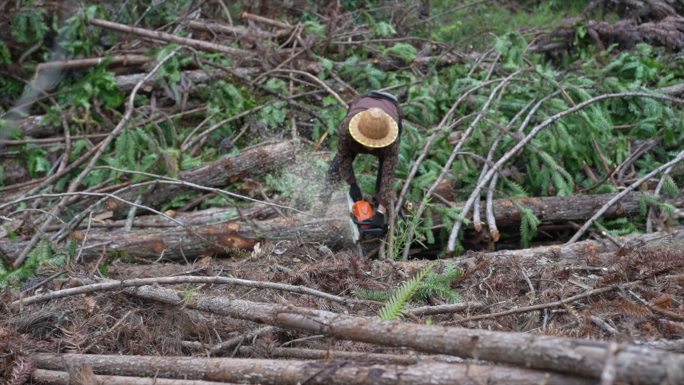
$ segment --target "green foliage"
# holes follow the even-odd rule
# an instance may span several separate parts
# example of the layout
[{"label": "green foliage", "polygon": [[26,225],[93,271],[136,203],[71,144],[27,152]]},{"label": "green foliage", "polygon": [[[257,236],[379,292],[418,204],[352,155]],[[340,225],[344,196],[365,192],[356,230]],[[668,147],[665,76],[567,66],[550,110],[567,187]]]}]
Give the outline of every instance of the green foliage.
[{"label": "green foliage", "polygon": [[46,241],[41,241],[34,249],[30,251],[21,267],[11,271],[4,267],[0,267],[0,291],[9,285],[16,285],[35,275],[38,269],[47,264],[55,266],[62,266],[64,263],[64,256],[55,254],[50,242]]},{"label": "green foliage", "polygon": [[396,43],[391,47],[387,48],[383,51],[383,55],[398,58],[402,60],[407,63],[410,63],[414,61],[417,55],[418,51],[414,46],[407,43]]},{"label": "green foliage", "polygon": [[104,16],[104,11],[102,7],[98,6],[90,6],[84,9],[81,9],[73,16],[66,20],[64,24],[58,31],[59,38],[58,40],[59,44],[69,55],[74,57],[83,56],[92,56],[97,46],[101,32],[100,28],[94,28],[89,25],[88,20],[95,18],[100,18]]},{"label": "green foliage", "polygon": [[435,263],[430,263],[422,269],[418,274],[402,284],[394,293],[379,312],[380,317],[386,320],[393,320],[399,317],[403,314],[406,305],[413,297],[416,293],[422,281],[434,268]]},{"label": "green foliage", "polygon": [[103,65],[90,70],[80,79],[65,87],[67,91],[59,96],[60,103],[74,108],[82,108],[89,111],[95,98],[96,99],[103,102],[106,108],[115,109],[123,103],[124,97],[118,88],[114,74],[106,70],[105,66]]},{"label": "green foliage", "polygon": [[673,178],[669,175],[664,175],[663,178],[663,182],[662,189],[663,193],[673,198],[677,197],[678,196],[680,192],[679,188]]},{"label": "green foliage", "polygon": [[521,242],[522,246],[526,248],[530,246],[531,241],[536,234],[538,226],[541,222],[536,216],[532,210],[528,208],[524,207],[517,202],[513,201],[516,206],[520,212],[521,216],[520,232]]},{"label": "green foliage", "polygon": [[461,297],[458,292],[454,291],[451,287],[452,283],[458,280],[462,277],[462,271],[452,264],[447,264],[443,273],[439,274],[431,271],[425,278],[418,288],[415,294],[415,298],[423,300],[427,300],[435,297],[443,299],[453,303],[462,301]]},{"label": "green foliage", "polygon": [[0,39],[0,64],[10,64],[12,61],[12,59],[10,51],[6,44],[2,41]]},{"label": "green foliage", "polygon": [[40,7],[35,1],[26,1],[19,10],[15,12],[11,27],[11,34],[14,39],[21,43],[32,45],[42,41],[46,34],[50,29],[46,21],[46,16],[45,9]]}]

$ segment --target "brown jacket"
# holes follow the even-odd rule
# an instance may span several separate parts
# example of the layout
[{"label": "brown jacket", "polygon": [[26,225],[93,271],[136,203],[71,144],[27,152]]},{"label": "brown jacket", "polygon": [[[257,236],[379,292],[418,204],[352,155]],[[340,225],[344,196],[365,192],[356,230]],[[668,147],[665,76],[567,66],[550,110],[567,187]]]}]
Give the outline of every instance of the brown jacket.
[{"label": "brown jacket", "polygon": [[[356,98],[351,102],[346,116],[338,130],[338,151],[330,166],[328,177],[330,182],[337,183],[344,179],[349,185],[356,183],[353,167],[353,162],[357,154],[362,153],[374,155],[379,159],[378,172],[376,180],[376,198],[385,208],[391,209],[394,199],[394,193],[393,186],[398,159],[402,125],[403,113],[399,105],[388,99],[373,95],[363,95]],[[395,142],[385,148],[368,148],[354,140],[349,131],[349,122],[354,115],[372,107],[380,108],[397,121],[399,128],[399,136]]]}]

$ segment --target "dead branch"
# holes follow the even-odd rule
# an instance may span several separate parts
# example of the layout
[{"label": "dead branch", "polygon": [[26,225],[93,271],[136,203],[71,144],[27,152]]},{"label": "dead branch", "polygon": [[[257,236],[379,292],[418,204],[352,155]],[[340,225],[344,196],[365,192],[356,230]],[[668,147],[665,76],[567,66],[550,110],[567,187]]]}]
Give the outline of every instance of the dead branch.
[{"label": "dead branch", "polygon": [[36,68],[36,72],[39,72],[51,69],[58,69],[62,70],[69,69],[77,69],[93,67],[106,62],[110,65],[125,65],[144,64],[154,60],[152,57],[141,55],[117,55],[110,57],[102,57],[65,60],[41,63]]},{"label": "dead branch", "polygon": [[[246,150],[234,156],[230,156],[207,163],[196,169],[181,172],[177,178],[189,184],[211,187],[221,187],[231,184],[249,175],[256,175],[270,171],[295,160],[296,144],[290,140],[276,143],[266,144]],[[138,195],[142,194],[142,203],[147,206],[157,207],[173,197],[193,190],[192,186],[181,183],[175,184],[168,183],[164,185],[161,183],[150,188],[137,188],[131,189],[119,195],[123,199],[130,201],[135,200]],[[113,210],[116,217],[123,217],[126,213],[127,208],[116,201],[112,200],[107,203],[109,209]]]},{"label": "dead branch", "polygon": [[317,361],[173,357],[60,354],[41,353],[33,355],[40,369],[63,370],[65,364],[76,365],[88,364],[92,366],[94,372],[111,375],[128,376],[152,376],[164,378],[180,378],[187,379],[282,385],[294,384],[399,384],[432,385],[460,383],[467,384],[507,384],[513,383],[535,384],[544,383],[556,385],[573,384],[592,384],[592,380],[571,375],[566,375],[506,366],[495,366],[467,363],[452,364],[435,362],[420,363],[408,366],[394,365],[375,365],[346,361]]},{"label": "dead branch", "polygon": [[413,315],[417,316],[426,315],[445,314],[458,312],[481,308],[485,306],[485,304],[481,302],[461,302],[459,303],[450,304],[427,306],[419,307],[408,310],[407,313]]},{"label": "dead branch", "polygon": [[[437,187],[451,169],[451,166],[463,145],[484,115],[494,98],[501,89],[517,76],[522,73],[531,71],[531,68],[524,68],[513,73],[502,80],[491,92],[487,100],[484,104],[475,118],[464,132],[448,158],[438,176],[426,193],[415,213],[415,217],[420,218],[427,206],[428,200],[432,195]],[[403,259],[407,260],[410,250],[410,244],[412,243],[416,225],[414,221],[408,225],[406,245],[403,251]],[[470,208],[468,207],[463,210],[462,215],[466,215]],[[483,187],[478,185],[477,190]]]},{"label": "dead branch", "polygon": [[637,180],[617,194],[603,206],[588,220],[585,223],[573,236],[567,243],[572,243],[576,241],[593,225],[594,221],[601,217],[610,207],[630,192],[634,190],[647,180],[680,162],[684,160],[684,149],[671,161],[659,167]]},{"label": "dead branch", "polygon": [[635,281],[617,285],[603,287],[587,291],[583,293],[557,301],[523,307],[516,308],[496,313],[476,315],[460,319],[454,322],[458,324],[466,322],[495,318],[509,315],[522,313],[562,306],[568,304],[577,300],[619,289],[624,289],[636,285],[642,281]]},{"label": "dead branch", "polygon": [[246,12],[244,12],[239,16],[243,19],[250,20],[259,23],[267,25],[273,27],[286,30],[290,30],[295,27],[289,24],[281,22],[261,16],[253,14]]},{"label": "dead branch", "polygon": [[172,277],[164,277],[142,278],[118,281],[108,280],[104,282],[92,283],[87,283],[90,281],[84,281],[85,285],[66,289],[58,290],[18,300],[12,303],[11,306],[17,306],[43,302],[65,297],[96,292],[118,290],[129,287],[136,287],[148,285],[171,285],[187,283],[217,284],[241,286],[264,289],[270,289],[286,291],[300,294],[304,294],[326,299],[343,304],[360,303],[367,303],[367,301],[341,297],[303,286],[293,285],[264,281],[255,281],[235,278],[215,276],[211,277],[201,276],[174,276]]},{"label": "dead branch", "polygon": [[[188,23],[188,27],[199,30],[208,31],[214,33],[222,33],[241,37],[241,38],[251,42],[255,42],[277,38],[283,36],[283,31],[280,31],[276,33],[272,33],[253,27],[238,26],[232,25],[227,25],[213,22],[190,20]],[[284,31],[286,33],[290,31]]]},{"label": "dead branch", "polygon": [[[684,100],[679,99],[664,95],[655,94],[644,92],[626,92],[620,93],[606,94],[594,97],[576,105],[566,110],[556,114],[546,119],[531,129],[529,133],[512,148],[508,151],[496,162],[482,179],[477,184],[476,189],[481,189],[504,164],[514,156],[532,139],[542,130],[558,120],[587,106],[602,100],[614,98],[637,97],[644,97],[670,101],[676,104],[684,104]],[[447,253],[452,253],[456,250],[457,232],[453,231],[457,227],[454,227],[450,234],[447,249]],[[464,207],[460,215],[466,215],[469,209],[468,207]]]},{"label": "dead branch", "polygon": [[244,57],[254,56],[254,52],[230,47],[223,45],[204,41],[181,37],[171,34],[159,31],[154,31],[146,29],[117,23],[100,19],[90,19],[89,23],[96,26],[139,36],[148,39],[157,40],[179,44],[201,50],[212,52],[220,52],[231,56]]},{"label": "dead branch", "polygon": [[[427,353],[445,354],[511,364],[584,376],[596,379],[600,377],[608,347],[607,343],[598,341],[533,335],[526,333],[511,333],[461,328],[445,327],[394,321],[386,321],[375,318],[351,316],[313,309],[274,305],[219,297],[197,295],[187,299],[179,292],[169,289],[144,286],[124,290],[135,296],[222,315],[281,327],[292,328],[337,338],[387,346],[404,347]],[[684,367],[684,355],[668,353],[642,347],[630,346],[619,353],[616,360],[618,370],[617,379],[632,384],[678,383],[684,381],[684,373],[675,369]]]}]

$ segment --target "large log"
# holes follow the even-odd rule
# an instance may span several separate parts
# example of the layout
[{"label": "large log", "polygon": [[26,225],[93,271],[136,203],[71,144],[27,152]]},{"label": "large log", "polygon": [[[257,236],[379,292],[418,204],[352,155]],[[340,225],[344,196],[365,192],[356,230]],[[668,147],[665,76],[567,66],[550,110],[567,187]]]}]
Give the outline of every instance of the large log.
[{"label": "large log", "polygon": [[[223,158],[206,164],[194,170],[185,171],[180,173],[178,179],[187,182],[207,187],[215,187],[220,188],[235,182],[249,175],[256,175],[268,172],[288,163],[294,162],[296,153],[296,144],[292,141],[285,141],[272,144],[261,145],[244,151],[236,155]],[[148,187],[133,188],[116,195],[123,199],[133,203],[140,194],[142,199],[140,203],[146,206],[157,207],[178,195],[195,190],[191,187],[179,185],[160,184]],[[128,204],[111,198],[107,203],[108,207],[113,210],[116,217],[124,216],[130,208]]]},{"label": "large log", "polygon": [[[142,298],[240,319],[286,328],[292,328],[339,339],[363,342],[386,346],[410,348],[420,352],[451,355],[488,361],[511,364],[542,370],[548,370],[596,379],[600,378],[605,368],[606,359],[611,353],[610,342],[538,335],[516,332],[502,332],[382,320],[378,318],[353,316],[308,308],[260,303],[214,296],[195,295],[189,298],[177,290],[147,286],[123,290],[128,293]],[[614,357],[616,381],[625,383],[647,385],[684,383],[684,355],[632,345],[621,347]]]},{"label": "large log", "polygon": [[[40,353],[32,356],[38,368],[54,370],[66,370],[65,366],[90,365],[95,373],[120,376],[155,377],[271,385],[324,384],[356,384],[360,385],[383,384],[412,384],[416,385],[477,384],[547,384],[551,385],[590,384],[595,382],[582,377],[507,366],[497,366],[469,363],[445,363],[428,361],[409,366],[381,364],[369,365],[362,362],[327,360],[319,361],[217,358],[137,356],[92,355]],[[40,372],[42,376],[48,373]]]},{"label": "large log", "polygon": [[291,218],[280,218],[264,221],[238,222],[228,222],[220,224],[193,226],[191,231],[187,228],[157,228],[131,231],[99,229],[91,229],[90,232],[80,231],[72,233],[72,237],[79,241],[88,240],[82,252],[85,258],[97,256],[104,251],[144,258],[157,258],[161,255],[168,259],[190,258],[210,254],[224,255],[234,253],[235,249],[246,250],[252,249],[256,243],[266,240],[273,242],[284,240],[302,242],[323,243],[334,249],[352,247],[349,220],[338,217],[316,218],[299,216]]},{"label": "large log", "polygon": [[[550,223],[585,220],[590,217],[610,200],[616,194],[599,194],[595,195],[583,195],[540,197],[530,197],[510,199],[498,199],[493,202],[493,209],[497,225],[517,225],[521,220],[521,214],[516,204],[529,209],[544,223]],[[640,193],[630,193],[613,206],[603,216],[607,218],[613,217],[634,215],[640,212]],[[481,201],[480,206],[481,213],[486,211],[486,201]],[[457,203],[454,206],[461,210],[462,203]]]}]

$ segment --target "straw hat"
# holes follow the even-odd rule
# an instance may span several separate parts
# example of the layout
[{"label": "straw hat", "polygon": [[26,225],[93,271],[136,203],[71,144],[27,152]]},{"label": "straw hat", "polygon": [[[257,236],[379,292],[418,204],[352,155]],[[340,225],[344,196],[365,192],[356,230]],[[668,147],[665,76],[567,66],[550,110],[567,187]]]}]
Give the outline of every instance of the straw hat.
[{"label": "straw hat", "polygon": [[352,137],[358,142],[367,147],[374,148],[380,148],[385,147],[393,143],[398,138],[398,126],[396,121],[388,114],[379,108],[373,107],[358,113],[351,118],[349,125],[349,130]]}]

